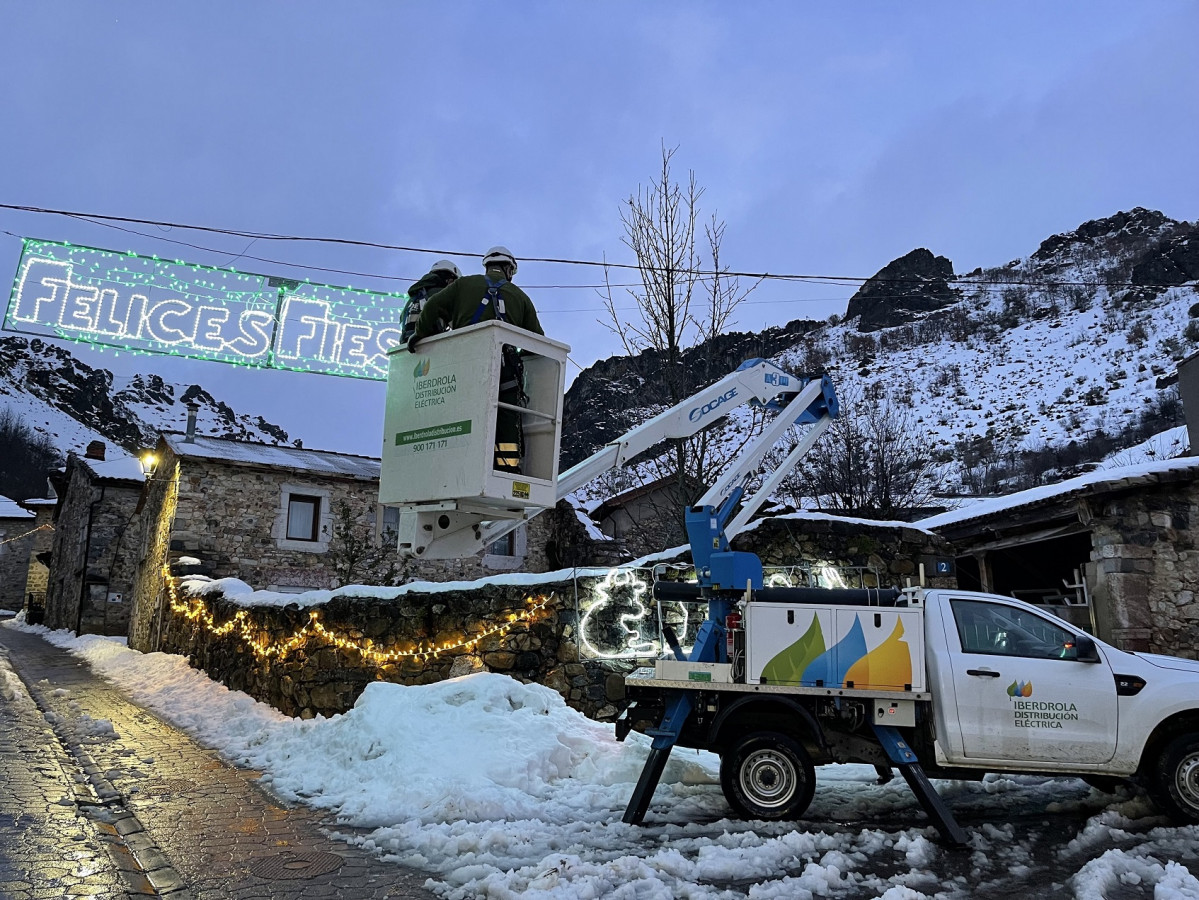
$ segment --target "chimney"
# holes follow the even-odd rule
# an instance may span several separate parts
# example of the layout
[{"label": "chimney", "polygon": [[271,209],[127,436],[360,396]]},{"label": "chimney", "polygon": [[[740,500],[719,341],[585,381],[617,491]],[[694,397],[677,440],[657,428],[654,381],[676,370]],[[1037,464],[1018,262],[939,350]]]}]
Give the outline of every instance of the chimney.
[{"label": "chimney", "polygon": [[195,443],[195,432],[198,409],[198,405],[194,403],[187,403],[188,414],[185,438],[185,442],[190,443]]},{"label": "chimney", "polygon": [[104,442],[96,440],[89,443],[85,451],[84,458],[100,461],[104,461],[106,456],[106,446]]}]

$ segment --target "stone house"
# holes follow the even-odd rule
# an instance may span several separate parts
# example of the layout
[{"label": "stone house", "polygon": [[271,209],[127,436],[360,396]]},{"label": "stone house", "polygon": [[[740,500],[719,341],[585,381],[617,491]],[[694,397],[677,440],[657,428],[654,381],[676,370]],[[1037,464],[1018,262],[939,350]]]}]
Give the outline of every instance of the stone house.
[{"label": "stone house", "polygon": [[30,557],[25,589],[25,608],[30,612],[36,611],[39,617],[44,614],[45,598],[49,580],[49,561],[51,557],[54,531],[54,519],[57,506],[57,500],[52,487],[48,490],[51,496],[45,499],[29,499],[19,502],[20,506],[34,514],[34,527],[38,529],[31,537]]},{"label": "stone house", "polygon": [[1057,484],[980,502],[915,523],[938,533],[956,546],[958,582],[962,588],[995,592],[1037,603],[1119,648],[1197,658],[1199,647],[1199,457],[1181,458],[1097,471]]},{"label": "stone house", "polygon": [[0,495],[0,609],[14,611],[21,610],[25,606],[29,566],[37,524],[34,513],[22,507],[15,501]]},{"label": "stone house", "polygon": [[607,538],[625,545],[630,556],[638,556],[668,546],[685,543],[686,537],[683,521],[683,512],[691,498],[700,493],[698,482],[689,480],[686,498],[680,488],[677,476],[670,475],[622,491],[606,499],[590,510],[590,516]]},{"label": "stone house", "polygon": [[134,551],[140,544],[141,524],[138,510],[145,478],[138,460],[120,452],[108,459],[104,442],[92,441],[82,458],[71,453],[63,470],[50,476],[58,496],[47,576],[44,623],[50,628],[65,628],[81,633],[124,635],[128,627],[135,560]]},{"label": "stone house", "polygon": [[[363,546],[380,544],[398,522],[397,510],[378,505],[380,459],[191,434],[165,433],[157,445],[155,469],[147,486],[143,512],[145,525],[138,553],[131,645],[140,649],[157,648],[167,596],[165,572],[237,578],[256,588],[290,593],[341,586],[347,579],[346,534]],[[588,540],[572,509],[563,505],[513,532],[479,556],[463,560],[424,560],[403,565],[395,580],[455,581],[510,571],[543,572],[552,567],[575,565],[587,557]],[[377,584],[381,568],[353,570],[349,581]]]}]

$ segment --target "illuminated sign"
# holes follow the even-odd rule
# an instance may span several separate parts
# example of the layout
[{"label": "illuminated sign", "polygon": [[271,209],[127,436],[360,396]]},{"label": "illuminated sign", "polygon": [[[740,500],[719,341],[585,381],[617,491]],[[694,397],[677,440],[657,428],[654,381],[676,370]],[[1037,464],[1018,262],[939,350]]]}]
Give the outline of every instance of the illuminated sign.
[{"label": "illuminated sign", "polygon": [[387,378],[387,351],[400,343],[400,318],[407,295],[336,287],[59,243],[26,239],[4,322],[5,330],[115,347],[137,352],[166,354],[238,364],[383,380]]}]

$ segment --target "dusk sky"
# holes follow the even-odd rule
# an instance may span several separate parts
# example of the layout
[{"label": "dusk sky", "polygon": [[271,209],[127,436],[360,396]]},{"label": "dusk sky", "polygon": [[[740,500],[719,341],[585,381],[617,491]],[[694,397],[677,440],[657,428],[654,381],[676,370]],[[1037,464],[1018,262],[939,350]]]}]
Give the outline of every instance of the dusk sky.
[{"label": "dusk sky", "polygon": [[[740,271],[867,276],[917,246],[948,256],[959,273],[1029,255],[1046,236],[1139,205],[1178,219],[1199,219],[1199,2],[978,3],[624,2],[18,2],[0,4],[0,203],[289,235],[334,237],[449,252],[468,273],[488,246],[505,243],[519,258],[634,261],[621,241],[620,203],[656,174],[662,145],[676,147],[676,177],[692,169],[705,192],[701,209],[727,221],[723,261]],[[16,273],[22,235],[371,289],[402,290],[442,254],[234,238],[173,228],[123,224],[139,234],[57,216],[0,210],[0,273]],[[73,348],[85,361],[114,370],[118,381],[149,370],[181,385],[198,382],[241,412],[264,415],[312,447],[378,455],[385,391],[381,383]],[[568,377],[621,348],[603,325],[596,267],[528,262],[515,278],[531,294],[547,333],[573,346]],[[843,312],[853,288],[767,280],[739,311],[738,331]],[[376,276],[335,274],[301,266],[349,270]]]}]

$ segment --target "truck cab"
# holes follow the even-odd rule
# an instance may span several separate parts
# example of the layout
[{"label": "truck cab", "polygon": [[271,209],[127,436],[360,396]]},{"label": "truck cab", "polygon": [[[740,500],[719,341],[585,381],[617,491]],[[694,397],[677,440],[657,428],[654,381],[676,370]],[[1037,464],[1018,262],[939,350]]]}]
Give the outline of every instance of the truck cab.
[{"label": "truck cab", "polygon": [[1182,822],[1199,823],[1199,661],[1125,652],[1078,631],[1077,627],[1033,606],[1008,597],[947,590],[925,591],[927,656],[935,733],[935,766],[1078,775],[1101,785],[1103,777],[1140,777],[1163,810]]}]

